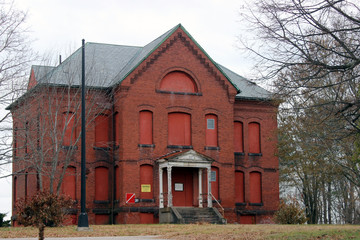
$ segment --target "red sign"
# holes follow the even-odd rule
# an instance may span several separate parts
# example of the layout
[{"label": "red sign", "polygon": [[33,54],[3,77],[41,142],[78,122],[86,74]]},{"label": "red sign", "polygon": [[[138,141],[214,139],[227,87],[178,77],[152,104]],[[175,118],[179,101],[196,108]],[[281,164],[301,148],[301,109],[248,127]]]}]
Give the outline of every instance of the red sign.
[{"label": "red sign", "polygon": [[135,193],[126,193],[126,203],[135,203]]}]

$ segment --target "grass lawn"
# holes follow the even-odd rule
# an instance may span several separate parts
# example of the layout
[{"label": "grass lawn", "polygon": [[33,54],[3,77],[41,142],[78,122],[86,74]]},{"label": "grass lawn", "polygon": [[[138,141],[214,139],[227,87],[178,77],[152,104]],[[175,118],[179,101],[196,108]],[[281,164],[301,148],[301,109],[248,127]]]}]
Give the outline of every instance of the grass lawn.
[{"label": "grass lawn", "polygon": [[[200,224],[179,225],[161,224],[155,225],[95,225],[91,226],[91,231],[81,232],[76,231],[76,226],[70,226],[45,229],[45,237],[65,237],[108,236],[116,236],[155,235],[159,235],[163,238],[178,239],[197,239],[201,240],[236,239],[247,239],[251,240],[256,239],[360,239],[360,226],[356,225],[246,225],[232,224],[222,225]],[[37,229],[31,228],[18,227],[16,228],[0,228],[0,238],[6,238],[37,237]]]}]

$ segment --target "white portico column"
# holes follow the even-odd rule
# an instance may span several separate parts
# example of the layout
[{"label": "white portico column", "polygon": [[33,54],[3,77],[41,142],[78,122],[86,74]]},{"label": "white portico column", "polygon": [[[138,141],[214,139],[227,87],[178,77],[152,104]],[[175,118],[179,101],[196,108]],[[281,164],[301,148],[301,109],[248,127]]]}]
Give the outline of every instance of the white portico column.
[{"label": "white portico column", "polygon": [[199,208],[202,208],[203,206],[202,190],[202,170],[200,167],[198,170],[198,174],[199,182],[198,180],[199,188]]},{"label": "white portico column", "polygon": [[207,167],[207,172],[208,182],[207,186],[208,184],[208,197],[207,201],[208,203],[208,207],[212,207],[212,203],[211,190],[211,167]]},{"label": "white portico column", "polygon": [[164,204],[163,189],[163,170],[160,166],[159,169],[159,208],[164,208]]},{"label": "white portico column", "polygon": [[171,177],[172,173],[171,175],[172,167],[170,166],[167,167],[168,181],[168,207],[172,207],[172,179]]}]

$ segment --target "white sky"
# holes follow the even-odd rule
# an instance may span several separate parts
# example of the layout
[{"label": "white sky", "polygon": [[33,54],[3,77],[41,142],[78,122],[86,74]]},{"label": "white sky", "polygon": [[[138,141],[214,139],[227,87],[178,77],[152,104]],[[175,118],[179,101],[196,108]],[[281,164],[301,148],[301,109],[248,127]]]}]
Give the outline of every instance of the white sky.
[{"label": "white sky", "polygon": [[[143,46],[153,40],[178,24],[181,23],[192,36],[214,60],[243,76],[247,76],[251,67],[250,62],[237,47],[237,37],[241,35],[242,24],[239,15],[244,1],[234,0],[184,0],[180,1],[166,0],[14,0],[16,8],[29,12],[27,22],[30,38],[34,40],[33,47],[42,55],[46,54],[63,55],[63,59],[68,55],[69,51],[80,47],[82,38],[89,42],[108,43],[122,45]],[[0,213],[11,212],[11,179],[0,179]]]}]

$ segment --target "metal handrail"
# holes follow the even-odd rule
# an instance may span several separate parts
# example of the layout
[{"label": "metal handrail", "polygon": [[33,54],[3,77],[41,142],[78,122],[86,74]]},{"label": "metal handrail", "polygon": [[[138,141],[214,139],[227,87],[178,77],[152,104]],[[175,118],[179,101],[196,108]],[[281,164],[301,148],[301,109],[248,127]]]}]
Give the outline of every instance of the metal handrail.
[{"label": "metal handrail", "polygon": [[212,197],[214,199],[221,209],[221,212],[224,219],[224,209],[220,203],[218,201],[213,195],[210,191],[210,194]]}]

